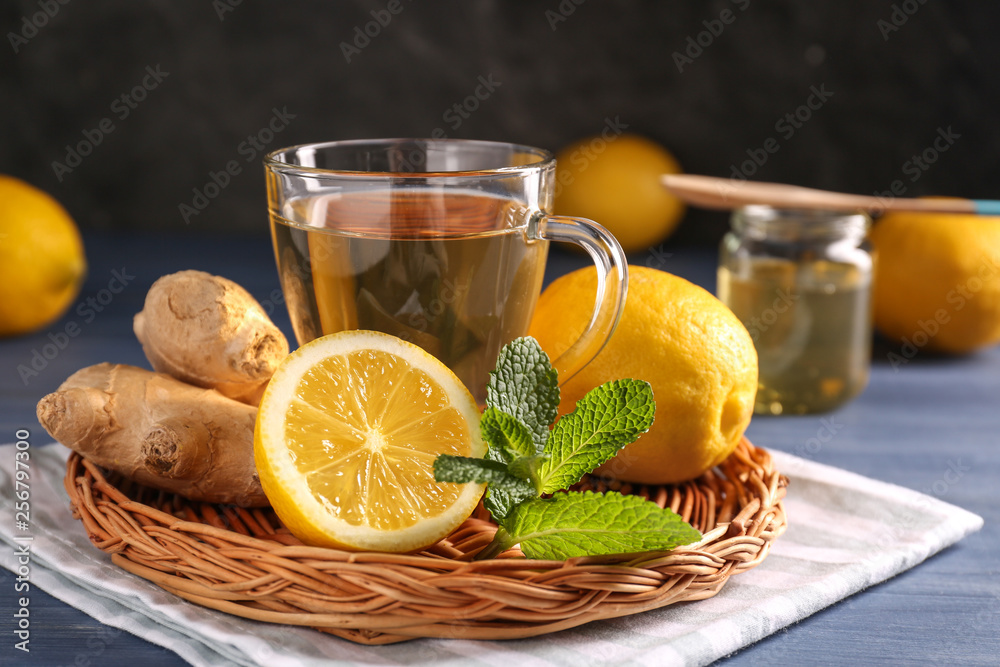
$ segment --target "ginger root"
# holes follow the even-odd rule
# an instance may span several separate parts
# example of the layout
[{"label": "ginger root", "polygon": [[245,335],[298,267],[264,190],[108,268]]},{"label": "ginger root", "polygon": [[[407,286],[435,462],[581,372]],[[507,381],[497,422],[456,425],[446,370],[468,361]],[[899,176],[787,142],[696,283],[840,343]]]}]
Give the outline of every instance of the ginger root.
[{"label": "ginger root", "polygon": [[133,327],[147,357],[155,370],[199,387],[214,388],[224,395],[251,405],[257,405],[270,378],[289,351],[287,339],[271,321],[259,303],[243,288],[230,280],[199,271],[187,270],[163,276],[154,283],[147,294],[143,310],[135,316]]},{"label": "ginger root", "polygon": [[256,408],[226,397],[216,391],[192,386],[166,375],[126,365],[103,363],[82,369],[68,378],[57,391],[42,398],[37,407],[38,420],[55,439],[101,466],[119,472],[133,481],[197,501],[237,504],[246,507],[266,506],[268,502],[260,485],[253,459],[253,445]]}]

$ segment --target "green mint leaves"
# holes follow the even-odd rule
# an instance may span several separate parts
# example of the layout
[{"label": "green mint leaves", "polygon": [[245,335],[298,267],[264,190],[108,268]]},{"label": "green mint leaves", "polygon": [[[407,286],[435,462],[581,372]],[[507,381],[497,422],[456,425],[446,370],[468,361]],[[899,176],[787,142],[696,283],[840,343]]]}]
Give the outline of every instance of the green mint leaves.
[{"label": "green mint leaves", "polygon": [[542,448],[536,445],[535,436],[521,420],[495,407],[488,407],[483,413],[480,421],[480,425],[483,437],[502,458],[501,460],[511,461],[521,457],[529,457],[535,455]]},{"label": "green mint leaves", "polygon": [[661,550],[696,541],[701,537],[700,533],[671,511],[662,509],[654,503],[637,496],[627,496],[616,492],[598,493],[588,491],[581,493],[560,493],[547,500],[535,498],[519,504],[506,519],[504,530],[519,541],[526,556],[537,559],[556,560],[579,556],[641,552]]},{"label": "green mint leaves", "polygon": [[537,451],[542,451],[549,434],[549,427],[556,418],[560,401],[557,374],[545,353],[534,339],[526,337],[517,339],[503,347],[498,357],[496,368],[491,374],[487,389],[487,406],[514,417],[527,427],[532,435]]},{"label": "green mint leaves", "polygon": [[650,385],[644,381],[625,379],[609,382],[588,392],[577,404],[575,410],[558,421],[549,437],[544,451],[550,456],[540,466],[541,493],[550,493],[567,488],[581,479],[586,474],[614,456],[621,448],[635,440],[651,426],[654,416],[655,406]]},{"label": "green mint leaves", "polygon": [[488,484],[484,504],[499,525],[495,539],[476,558],[493,557],[518,543],[527,557],[558,560],[578,556],[666,550],[699,540],[701,534],[670,510],[636,496],[624,496],[618,493],[563,492],[649,429],[653,421],[655,406],[649,383],[628,379],[611,381],[591,391],[550,430],[550,425],[556,418],[560,398],[557,375],[544,351],[533,338],[520,338],[503,347],[488,385],[487,406],[479,423],[489,451],[484,459],[440,455],[434,463],[435,478],[443,482]]},{"label": "green mint leaves", "polygon": [[485,459],[462,457],[442,454],[435,460],[434,467],[435,478],[439,481],[446,481],[458,483],[487,483],[491,491],[501,492],[514,499],[515,503],[536,495],[535,488],[533,484],[510,473],[506,464]]}]

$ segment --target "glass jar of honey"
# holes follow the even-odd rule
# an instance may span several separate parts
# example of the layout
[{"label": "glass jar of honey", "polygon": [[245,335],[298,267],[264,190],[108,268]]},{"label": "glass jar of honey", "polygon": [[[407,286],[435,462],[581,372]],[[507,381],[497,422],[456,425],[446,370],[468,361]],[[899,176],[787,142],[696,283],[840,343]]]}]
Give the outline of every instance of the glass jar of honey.
[{"label": "glass jar of honey", "polygon": [[718,274],[718,296],[748,328],[759,357],[759,381],[755,407],[756,414],[803,414],[831,410],[856,396],[866,387],[869,375],[872,333],[872,283],[874,258],[865,236],[872,220],[866,214],[807,210],[789,210],[754,205],[733,211],[730,231],[722,241]]}]

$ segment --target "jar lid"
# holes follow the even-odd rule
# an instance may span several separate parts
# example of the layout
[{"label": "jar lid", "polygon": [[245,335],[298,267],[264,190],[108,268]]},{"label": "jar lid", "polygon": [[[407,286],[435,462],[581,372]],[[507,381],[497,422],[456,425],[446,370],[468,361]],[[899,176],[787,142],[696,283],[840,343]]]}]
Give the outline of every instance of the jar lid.
[{"label": "jar lid", "polygon": [[731,226],[734,231],[752,237],[782,240],[819,239],[826,238],[832,240],[851,238],[862,239],[873,221],[865,212],[849,213],[815,209],[793,209],[777,208],[765,205],[749,205],[732,211]]}]

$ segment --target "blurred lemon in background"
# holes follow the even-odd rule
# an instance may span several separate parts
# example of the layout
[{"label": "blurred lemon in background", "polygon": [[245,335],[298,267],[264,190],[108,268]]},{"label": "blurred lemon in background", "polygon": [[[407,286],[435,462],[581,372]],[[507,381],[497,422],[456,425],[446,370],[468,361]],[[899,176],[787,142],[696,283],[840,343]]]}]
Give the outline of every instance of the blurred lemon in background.
[{"label": "blurred lemon in background", "polygon": [[678,162],[667,150],[655,142],[641,136],[625,134],[606,138],[602,136],[588,137],[565,148],[557,154],[557,181],[554,208],[556,214],[589,218],[606,227],[618,240],[626,252],[641,251],[659,243],[669,236],[679,222],[684,212],[684,204],[667,191],[660,182],[660,175],[682,172]]},{"label": "blurred lemon in background", "polygon": [[[588,390],[612,379],[633,378],[650,382],[656,403],[656,417],[651,429],[598,470],[617,479],[643,483],[671,483],[692,479],[724,460],[737,446],[751,418],[757,389],[758,361],[752,339],[740,320],[711,293],[673,274],[640,266],[630,266],[628,295],[622,318],[610,341],[595,359],[561,387],[560,415],[569,412]],[[592,266],[566,275],[554,281],[541,295],[529,331],[553,360],[576,340],[590,319],[596,292],[597,272]]]},{"label": "blurred lemon in background", "polygon": [[71,217],[57,201],[44,192],[16,178],[0,175],[0,336],[18,335],[39,329],[58,318],[70,305],[79,292],[86,270],[86,262],[80,233]]},{"label": "blurred lemon in background", "polygon": [[918,348],[949,353],[965,353],[1000,343],[1000,217],[953,214],[890,212],[877,222],[871,232],[871,241],[877,253],[874,295],[876,327],[889,339]]}]

